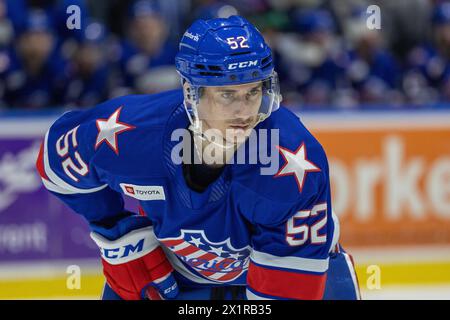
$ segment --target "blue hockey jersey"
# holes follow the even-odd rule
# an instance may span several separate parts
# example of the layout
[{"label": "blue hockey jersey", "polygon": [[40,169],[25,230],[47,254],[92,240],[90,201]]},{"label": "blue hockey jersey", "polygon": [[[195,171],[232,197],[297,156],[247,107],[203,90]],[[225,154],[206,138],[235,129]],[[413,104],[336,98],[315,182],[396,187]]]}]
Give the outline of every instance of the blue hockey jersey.
[{"label": "blue hockey jersey", "polygon": [[[338,222],[332,211],[327,158],[321,146],[295,115],[282,106],[268,118],[257,125],[256,130],[278,130],[279,138],[275,149],[278,168],[273,174],[261,174],[262,163],[227,164],[218,178],[201,193],[190,189],[183,175],[182,164],[172,161],[173,148],[180,142],[173,139],[172,133],[177,129],[189,128],[189,121],[183,106],[183,95],[181,89],[153,95],[135,95],[116,98],[88,110],[67,112],[50,127],[42,145],[37,165],[46,188],[77,212],[86,218],[92,230],[110,240],[114,240],[133,230],[149,226],[175,269],[175,276],[180,287],[192,287],[234,285],[247,286],[247,298],[276,298],[313,299],[323,297],[330,252],[338,240]],[[124,210],[123,195],[139,200],[142,210],[141,214],[132,214]]]}]

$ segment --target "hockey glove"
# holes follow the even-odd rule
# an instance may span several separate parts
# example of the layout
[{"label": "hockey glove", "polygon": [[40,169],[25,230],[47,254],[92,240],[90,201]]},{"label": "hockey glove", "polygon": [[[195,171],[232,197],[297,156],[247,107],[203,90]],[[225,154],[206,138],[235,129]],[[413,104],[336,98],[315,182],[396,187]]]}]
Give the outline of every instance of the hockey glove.
[{"label": "hockey glove", "polygon": [[167,259],[154,234],[151,226],[129,232],[116,240],[109,240],[97,233],[92,232],[91,237],[99,247],[102,255],[103,272],[110,287],[122,298],[126,300],[153,299],[151,300],[170,299],[175,298],[178,293],[178,289],[177,284],[172,274],[173,268]]}]

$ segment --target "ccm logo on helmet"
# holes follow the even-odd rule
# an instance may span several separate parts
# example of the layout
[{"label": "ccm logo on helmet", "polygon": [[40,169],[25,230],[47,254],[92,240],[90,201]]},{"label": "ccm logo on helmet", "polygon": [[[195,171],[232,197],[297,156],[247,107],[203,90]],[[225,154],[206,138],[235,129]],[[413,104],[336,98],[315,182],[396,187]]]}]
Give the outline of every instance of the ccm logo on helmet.
[{"label": "ccm logo on helmet", "polygon": [[115,259],[128,257],[131,253],[138,253],[142,251],[143,250],[144,242],[144,238],[140,240],[134,245],[132,244],[128,244],[120,247],[114,248],[100,248],[103,257],[109,259]]},{"label": "ccm logo on helmet", "polygon": [[228,70],[231,70],[245,68],[255,66],[257,66],[258,62],[258,60],[255,60],[251,61],[245,61],[237,63],[232,63],[228,65]]}]

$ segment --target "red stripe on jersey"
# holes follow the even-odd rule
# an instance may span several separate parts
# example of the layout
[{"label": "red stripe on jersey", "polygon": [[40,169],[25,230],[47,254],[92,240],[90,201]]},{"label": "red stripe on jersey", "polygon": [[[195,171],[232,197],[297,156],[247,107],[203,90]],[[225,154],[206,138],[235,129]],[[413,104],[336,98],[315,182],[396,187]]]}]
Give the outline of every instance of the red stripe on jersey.
[{"label": "red stripe on jersey", "polygon": [[215,280],[224,281],[229,281],[233,279],[239,275],[244,271],[242,270],[237,270],[239,271],[230,272],[221,277]]},{"label": "red stripe on jersey", "polygon": [[160,242],[162,242],[165,246],[170,247],[176,246],[184,242],[184,240],[182,239],[178,239],[174,240],[160,240]]},{"label": "red stripe on jersey", "polygon": [[[209,261],[216,260],[218,264],[219,264],[221,268],[227,268],[231,264],[235,262],[235,260],[227,258],[220,258],[220,261],[217,261],[218,257],[217,255],[204,251],[197,247],[193,245],[188,243],[189,245],[178,250],[171,250],[178,255],[186,257],[192,254],[200,251],[202,254],[194,258],[198,261]],[[220,278],[216,279],[211,278],[211,280],[220,281],[227,281],[230,279],[234,278],[242,272],[241,270],[228,273],[224,273]],[[163,244],[169,247],[175,247],[180,244],[185,243],[183,239],[176,240],[160,240]],[[195,270],[203,276],[207,278],[220,272],[220,270],[215,270],[210,269],[206,270]]]},{"label": "red stripe on jersey", "polygon": [[[221,269],[222,268],[226,268],[236,260],[234,260],[226,258],[221,258],[223,259],[219,262],[217,263],[220,264]],[[208,253],[197,258],[199,258],[200,259],[205,259],[209,261],[217,258],[219,257],[213,254]],[[202,271],[201,274],[207,277],[217,273],[219,271]],[[214,279],[218,281],[222,279],[220,278],[218,279]]]},{"label": "red stripe on jersey", "polygon": [[50,180],[46,174],[45,171],[44,163],[43,158],[44,143],[42,141],[40,148],[40,149],[36,163],[36,166],[37,170],[42,178],[48,180],[48,181]]},{"label": "red stripe on jersey", "polygon": [[[214,259],[218,257],[217,256],[213,254],[209,253],[205,253],[205,254],[200,255],[202,256],[197,257],[197,259],[205,260],[209,261]],[[204,250],[203,252],[205,252]]]},{"label": "red stripe on jersey", "polygon": [[[206,253],[196,258],[199,260],[203,260],[210,261],[217,258],[217,256],[213,254],[209,253]],[[215,271],[199,271],[203,276],[208,277],[216,273]]]},{"label": "red stripe on jersey", "polygon": [[199,250],[200,249],[192,245],[190,245],[186,247],[177,251],[176,250],[176,254],[184,256],[187,256],[195,252],[198,252]]},{"label": "red stripe on jersey", "polygon": [[[241,270],[237,270],[237,271],[225,273],[223,273],[224,275],[219,278],[218,278],[215,280],[222,281],[228,281],[233,278],[235,277],[243,271]],[[237,261],[231,259],[225,258],[224,260],[219,263],[221,267],[225,269],[226,268],[233,263]]]},{"label": "red stripe on jersey", "polygon": [[263,294],[278,297],[305,300],[315,300],[322,299],[324,293],[326,280],[326,273],[320,275],[291,272],[286,271],[269,269],[262,267],[250,262],[247,279],[248,285],[255,290]]}]

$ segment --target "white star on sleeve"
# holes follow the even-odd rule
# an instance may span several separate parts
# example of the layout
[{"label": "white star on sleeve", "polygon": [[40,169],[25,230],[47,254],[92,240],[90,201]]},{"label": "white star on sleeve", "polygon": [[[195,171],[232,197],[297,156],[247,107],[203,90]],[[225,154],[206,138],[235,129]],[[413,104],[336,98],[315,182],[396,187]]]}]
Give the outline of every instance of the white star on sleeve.
[{"label": "white star on sleeve", "polygon": [[104,141],[118,156],[119,152],[117,138],[120,133],[136,128],[134,126],[124,123],[120,122],[119,118],[122,107],[120,107],[107,119],[97,119],[96,124],[98,129],[98,133],[96,141],[95,148],[96,150]]},{"label": "white star on sleeve", "polygon": [[298,186],[299,192],[302,192],[307,172],[317,172],[322,170],[306,158],[306,148],[303,142],[298,149],[294,152],[280,146],[278,148],[286,163],[278,172],[274,177],[278,177],[290,175],[294,175]]}]

